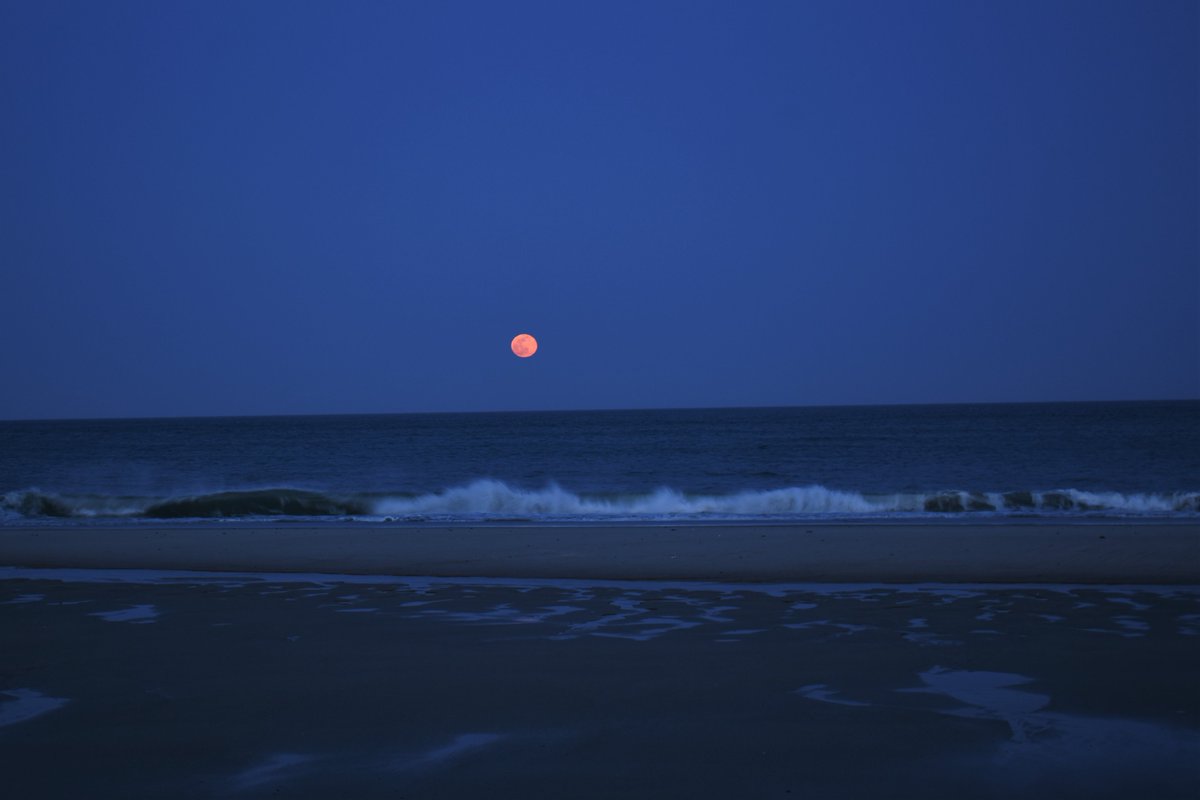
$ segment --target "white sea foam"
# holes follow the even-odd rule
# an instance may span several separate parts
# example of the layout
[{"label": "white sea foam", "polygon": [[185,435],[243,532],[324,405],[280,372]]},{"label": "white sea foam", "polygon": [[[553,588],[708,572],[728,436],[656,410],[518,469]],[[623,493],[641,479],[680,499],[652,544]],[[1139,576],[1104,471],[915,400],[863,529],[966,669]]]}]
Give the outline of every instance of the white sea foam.
[{"label": "white sea foam", "polygon": [[469,484],[419,496],[375,498],[369,505],[374,515],[404,518],[492,516],[526,518],[624,518],[822,516],[893,515],[994,512],[1001,513],[1084,512],[1126,514],[1170,514],[1194,511],[1195,497],[1189,493],[1151,493],[1088,492],[1071,489],[1024,492],[971,492],[959,490],[936,492],[872,494],[813,485],[737,492],[725,495],[689,494],[667,486],[646,493],[615,496],[590,496],[573,492],[554,484],[537,489],[517,488],[497,480],[478,480]]},{"label": "white sea foam", "polygon": [[31,488],[0,495],[0,508],[9,522],[32,518],[114,519],[129,518],[158,519],[316,517],[454,520],[488,518],[543,520],[579,520],[780,517],[856,518],[960,513],[1146,516],[1195,516],[1200,510],[1200,494],[1193,492],[1140,493],[1090,492],[1068,488],[1051,490],[969,491],[958,489],[904,493],[873,493],[814,485],[747,490],[725,494],[690,493],[668,486],[618,494],[591,494],[575,492],[552,483],[539,488],[518,487],[493,478],[417,495],[345,492],[333,494],[288,487],[255,487],[185,496],[132,498],[97,495],[62,495]]},{"label": "white sea foam", "polygon": [[688,495],[666,486],[646,494],[606,498],[583,496],[553,485],[538,489],[520,489],[496,480],[480,480],[467,485],[412,498],[386,498],[375,501],[375,514],[402,516],[414,515],[483,514],[536,516],[583,516],[587,517],[684,515],[747,515],[809,513],[867,513],[886,510],[895,503],[895,496],[873,501],[858,493],[833,490],[818,486],[797,487],[763,491],[750,491],[727,495]]}]

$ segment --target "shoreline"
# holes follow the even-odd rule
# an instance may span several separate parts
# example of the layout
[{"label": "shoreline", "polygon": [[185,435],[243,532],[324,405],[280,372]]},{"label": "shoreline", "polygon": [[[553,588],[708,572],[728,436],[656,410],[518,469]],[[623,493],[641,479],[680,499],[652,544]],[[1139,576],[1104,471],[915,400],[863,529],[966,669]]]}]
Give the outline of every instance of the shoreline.
[{"label": "shoreline", "polygon": [[1200,524],[1104,523],[1091,524],[865,524],[861,523],[694,525],[516,525],[368,527],[360,524],[301,526],[286,523],[110,528],[69,526],[57,527],[0,528],[0,566],[43,568],[166,569],[224,572],[293,572],[428,577],[728,581],[755,583],[1034,583],[1187,585],[1200,583]]}]

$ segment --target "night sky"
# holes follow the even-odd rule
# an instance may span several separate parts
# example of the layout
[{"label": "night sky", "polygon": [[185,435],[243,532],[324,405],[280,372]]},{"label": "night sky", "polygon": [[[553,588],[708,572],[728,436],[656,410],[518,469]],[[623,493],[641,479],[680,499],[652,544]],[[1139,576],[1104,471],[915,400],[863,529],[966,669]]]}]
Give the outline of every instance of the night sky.
[{"label": "night sky", "polygon": [[[0,332],[4,348],[0,418],[28,418],[1188,398],[1200,397],[1199,6],[1194,0],[926,2],[128,2],[6,0],[0,8]],[[520,331],[539,338],[537,355],[518,360],[508,343]]]}]

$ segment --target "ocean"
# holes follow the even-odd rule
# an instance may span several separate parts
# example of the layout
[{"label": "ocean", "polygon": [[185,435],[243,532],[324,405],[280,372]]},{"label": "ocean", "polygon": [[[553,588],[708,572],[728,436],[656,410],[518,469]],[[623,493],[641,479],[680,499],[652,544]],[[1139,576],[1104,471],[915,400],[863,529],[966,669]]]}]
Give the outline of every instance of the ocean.
[{"label": "ocean", "polygon": [[1200,518],[1200,401],[824,407],[194,418],[0,422],[0,525],[204,524],[274,520],[382,523],[548,523],[839,520],[887,521],[1043,519],[1093,521],[1099,518],[1161,520]]}]

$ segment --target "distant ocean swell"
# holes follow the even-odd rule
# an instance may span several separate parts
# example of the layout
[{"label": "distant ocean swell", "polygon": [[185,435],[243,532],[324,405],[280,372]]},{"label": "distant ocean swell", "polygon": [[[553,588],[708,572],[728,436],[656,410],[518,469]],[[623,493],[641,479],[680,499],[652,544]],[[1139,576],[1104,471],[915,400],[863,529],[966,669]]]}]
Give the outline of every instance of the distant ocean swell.
[{"label": "distant ocean swell", "polygon": [[292,488],[251,489],[172,497],[125,497],[57,494],[31,489],[10,492],[0,497],[1,518],[10,523],[34,519],[138,519],[153,520],[278,518],[283,517],[339,518],[349,517],[406,521],[472,519],[564,520],[715,519],[802,517],[916,516],[983,513],[1020,515],[1098,513],[1120,516],[1200,514],[1200,492],[1140,493],[1090,492],[1071,489],[992,492],[948,491],[921,493],[869,494],[811,486],[737,492],[724,495],[694,495],[664,487],[644,494],[600,495],[577,494],[552,484],[542,489],[519,489],[496,480],[481,480],[433,493],[410,496],[378,494],[337,495]]}]

